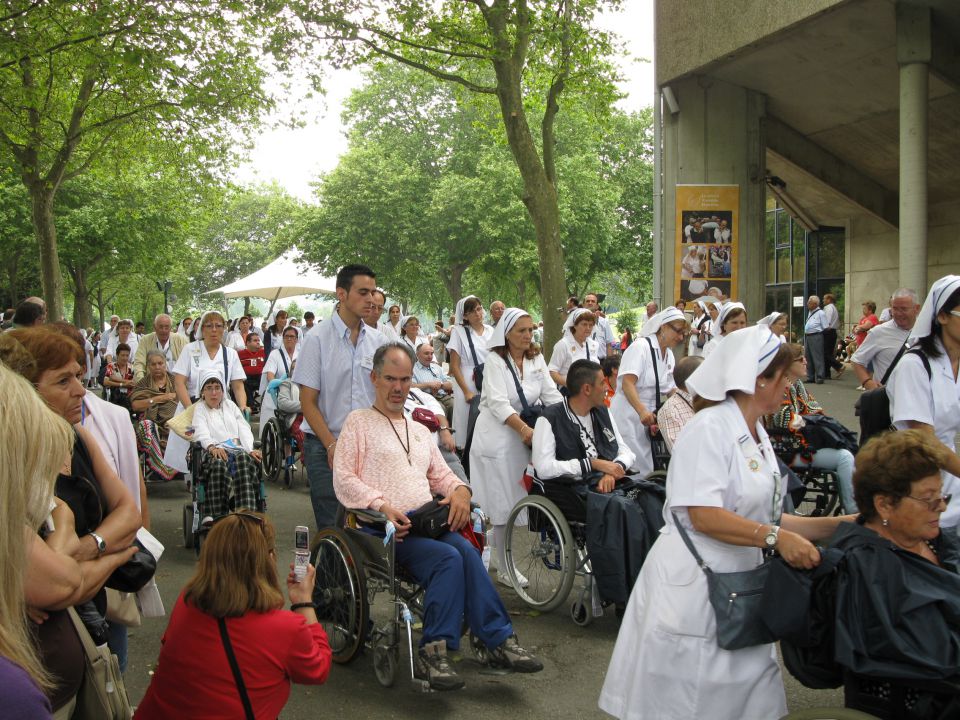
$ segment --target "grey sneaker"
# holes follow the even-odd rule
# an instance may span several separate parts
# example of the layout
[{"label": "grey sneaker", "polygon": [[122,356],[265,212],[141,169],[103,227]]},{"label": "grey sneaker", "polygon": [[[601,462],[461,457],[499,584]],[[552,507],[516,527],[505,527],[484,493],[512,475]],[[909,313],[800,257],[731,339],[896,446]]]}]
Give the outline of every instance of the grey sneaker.
[{"label": "grey sneaker", "polygon": [[438,640],[424,645],[419,651],[415,666],[415,677],[427,681],[431,689],[439,691],[456,690],[464,687],[464,682],[456,673],[448,661],[445,640]]},{"label": "grey sneaker", "polygon": [[504,667],[520,673],[533,673],[541,671],[543,667],[542,662],[530,652],[519,646],[516,635],[511,635],[498,647],[490,652],[490,665],[497,667]]}]

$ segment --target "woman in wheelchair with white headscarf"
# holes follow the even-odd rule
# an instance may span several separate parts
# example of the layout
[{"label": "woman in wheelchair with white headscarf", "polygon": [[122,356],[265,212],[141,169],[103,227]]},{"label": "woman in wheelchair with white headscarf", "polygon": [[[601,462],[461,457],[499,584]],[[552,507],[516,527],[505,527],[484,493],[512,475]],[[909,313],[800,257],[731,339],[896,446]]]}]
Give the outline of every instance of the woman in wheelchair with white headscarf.
[{"label": "woman in wheelchair with white headscarf", "polygon": [[204,451],[200,466],[200,477],[206,488],[200,510],[206,523],[229,512],[233,508],[257,508],[261,454],[255,449],[252,431],[238,406],[225,395],[220,373],[211,369],[203,372],[200,379],[200,398],[196,404],[193,424],[195,431],[193,439]]}]

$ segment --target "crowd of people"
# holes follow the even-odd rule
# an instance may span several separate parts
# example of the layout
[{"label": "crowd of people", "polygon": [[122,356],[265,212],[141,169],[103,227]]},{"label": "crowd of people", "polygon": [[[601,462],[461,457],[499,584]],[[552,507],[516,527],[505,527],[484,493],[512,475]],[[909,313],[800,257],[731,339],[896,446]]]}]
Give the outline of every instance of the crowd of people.
[{"label": "crowd of people", "polygon": [[[183,475],[204,486],[197,503],[204,541],[195,574],[180,593],[169,620],[155,673],[137,717],[278,716],[294,682],[319,684],[327,680],[332,654],[312,602],[316,575],[278,568],[273,524],[259,503],[260,462],[251,420],[258,411],[261,428],[276,409],[278,383],[296,387],[302,416],[297,422],[316,529],[334,527],[343,507],[380,512],[387,525],[368,530],[397,540],[397,560],[426,592],[415,674],[435,690],[464,686],[447,653],[459,648],[464,621],[484,646],[489,664],[517,672],[539,672],[544,661],[522,646],[489,571],[507,587],[525,587],[528,579],[511,567],[506,545],[508,516],[530,489],[521,480],[531,473],[542,489],[562,479],[582,496],[616,497],[617,513],[646,512],[652,529],[639,554],[624,549],[627,580],[616,599],[621,625],[599,701],[601,709],[619,718],[774,718],[787,712],[780,667],[772,641],[729,650],[719,645],[707,573],[749,572],[773,553],[796,570],[820,565],[820,544],[840,548],[848,559],[836,602],[836,663],[868,680],[858,690],[881,699],[898,677],[951,680],[960,668],[960,633],[956,630],[960,505],[949,503],[960,482],[956,435],[960,430],[960,275],[935,281],[922,304],[913,289],[894,291],[885,322],[870,301],[853,330],[851,364],[863,389],[887,393],[893,432],[869,439],[862,447],[818,445],[807,429],[826,415],[809,388],[844,372],[839,315],[833,295],[808,298],[801,345],[789,341],[790,316],[779,309],[752,323],[745,304],[717,293],[663,309],[650,302],[635,338],[617,337],[595,294],[569,300],[561,338],[545,349],[541,326],[527,310],[493,301],[489,324],[482,300],[472,294],[458,300],[451,322],[425,335],[419,318],[391,305],[370,267],[348,264],[336,274],[337,305],[327,320],[291,318],[281,309],[260,325],[213,310],[180,319],[158,314],[151,333],[116,315],[100,335],[47,319],[44,301],[29,297],[16,308],[0,338],[1,497],[8,520],[0,537],[5,580],[0,591],[0,697],[13,718],[72,717],[83,680],[84,632],[126,664],[127,634],[107,585],[141,547],[133,541],[151,522],[143,468],[162,481]],[[792,512],[788,476],[810,466],[834,474],[843,514],[817,517]],[[471,502],[482,507],[489,522],[489,560],[458,532],[470,522]],[[435,497],[447,511],[446,531],[426,536],[412,518]],[[642,480],[667,467],[656,508],[637,510]],[[770,438],[777,433],[795,438],[796,456],[777,456]],[[913,630],[922,626],[944,634],[928,648]],[[864,624],[866,617],[884,625],[883,638]],[[292,608],[285,611],[282,576]]]}]

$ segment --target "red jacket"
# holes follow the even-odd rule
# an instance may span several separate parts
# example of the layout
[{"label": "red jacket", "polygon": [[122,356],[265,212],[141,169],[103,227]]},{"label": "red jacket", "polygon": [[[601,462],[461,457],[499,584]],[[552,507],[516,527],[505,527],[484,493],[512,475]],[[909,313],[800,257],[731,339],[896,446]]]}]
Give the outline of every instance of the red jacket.
[{"label": "red jacket", "polygon": [[265,354],[262,348],[254,353],[245,348],[237,352],[242,366],[247,376],[257,376],[261,375],[265,364]]},{"label": "red jacket", "polygon": [[[185,603],[181,594],[174,608],[162,642],[158,663],[147,691],[135,714],[136,720],[176,719],[233,720],[244,717],[243,708],[221,639],[216,619]],[[285,610],[276,610],[265,613],[251,613],[226,620],[229,636],[256,718],[276,719],[289,698],[291,681],[303,684],[322,684],[327,678],[331,662],[331,652],[321,624],[308,624],[300,614]]]}]

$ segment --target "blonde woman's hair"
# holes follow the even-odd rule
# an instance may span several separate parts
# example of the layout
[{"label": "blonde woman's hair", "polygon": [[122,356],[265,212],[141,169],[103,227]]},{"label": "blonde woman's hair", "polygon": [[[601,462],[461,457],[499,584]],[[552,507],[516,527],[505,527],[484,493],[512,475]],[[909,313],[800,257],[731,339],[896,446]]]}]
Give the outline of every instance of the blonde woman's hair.
[{"label": "blonde woman's hair", "polygon": [[37,530],[48,514],[56,477],[64,460],[71,452],[74,435],[71,426],[47,407],[43,400],[26,380],[0,363],[0,420],[0,509],[4,520],[0,525],[0,654],[22,667],[44,690],[52,687],[51,679],[42,666],[29,632],[25,610],[24,579],[27,559],[25,538],[28,529]]}]

